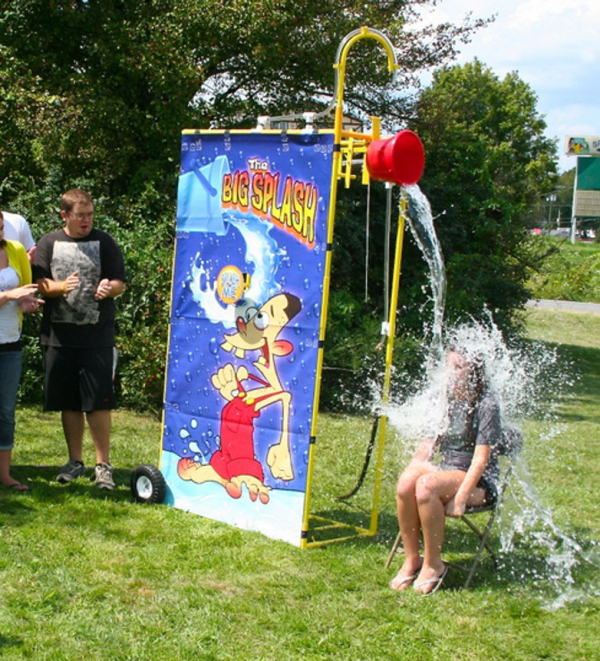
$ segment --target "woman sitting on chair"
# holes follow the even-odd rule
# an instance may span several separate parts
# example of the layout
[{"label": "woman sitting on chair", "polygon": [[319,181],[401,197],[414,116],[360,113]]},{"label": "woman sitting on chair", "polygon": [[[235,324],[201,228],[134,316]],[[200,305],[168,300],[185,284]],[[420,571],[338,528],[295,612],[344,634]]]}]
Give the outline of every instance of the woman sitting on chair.
[{"label": "woman sitting on chair", "polygon": [[[414,590],[422,594],[433,594],[441,585],[448,571],[441,558],[445,527],[445,516],[461,517],[468,507],[494,503],[497,497],[496,484],[498,473],[497,460],[491,450],[502,434],[498,401],[488,390],[484,375],[484,366],[476,359],[470,360],[454,349],[450,349],[446,359],[447,377],[447,429],[435,439],[423,439],[406,469],[401,473],[397,488],[397,511],[405,559],[400,571],[390,584],[391,589],[403,591],[413,584]],[[437,448],[442,460],[437,464],[431,463]],[[424,554],[419,554],[420,532],[423,536]]]}]

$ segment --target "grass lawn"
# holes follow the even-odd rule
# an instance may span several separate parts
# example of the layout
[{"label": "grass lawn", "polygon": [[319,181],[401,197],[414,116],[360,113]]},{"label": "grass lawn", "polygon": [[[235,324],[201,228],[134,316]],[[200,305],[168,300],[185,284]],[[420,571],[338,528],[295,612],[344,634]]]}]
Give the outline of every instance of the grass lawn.
[{"label": "grass lawn", "polygon": [[541,245],[547,249],[552,248],[555,252],[545,261],[541,271],[531,274],[529,285],[534,298],[540,298],[587,302],[598,302],[598,295],[600,283],[600,243],[577,241],[573,246],[568,239],[559,239],[554,237],[544,236],[539,238]]},{"label": "grass lawn", "polygon": [[[0,491],[0,659],[157,661],[212,659],[290,660],[294,659],[457,661],[532,660],[583,661],[599,658],[600,562],[597,549],[599,523],[598,486],[600,479],[600,317],[535,310],[527,311],[530,337],[557,344],[561,360],[570,361],[577,376],[568,397],[559,405],[557,421],[524,420],[527,462],[545,510],[583,549],[572,572],[576,583],[558,588],[582,597],[557,609],[548,608],[558,594],[554,586],[526,570],[551,560],[534,544],[523,538],[497,575],[489,559],[482,562],[470,591],[462,591],[463,573],[452,569],[442,590],[428,599],[408,591],[399,596],[387,587],[399,564],[386,571],[383,566],[396,531],[393,500],[395,477],[405,456],[391,433],[386,454],[379,535],[365,538],[305,551],[165,506],[143,506],[132,503],[128,486],[131,469],[144,462],[157,463],[160,438],[158,421],[122,410],[114,415],[113,457],[119,489],[109,494],[99,492],[84,479],[63,487],[53,480],[64,459],[64,447],[57,417],[29,407],[19,410],[14,474],[34,486],[30,496]],[[333,496],[350,489],[360,468],[369,433],[369,420],[321,415],[316,456],[314,511],[345,513]],[[460,556],[473,541],[458,522],[450,521],[447,542],[449,557]],[[361,491],[346,516],[355,516],[368,501]],[[548,435],[548,426],[558,424],[559,434]]]}]

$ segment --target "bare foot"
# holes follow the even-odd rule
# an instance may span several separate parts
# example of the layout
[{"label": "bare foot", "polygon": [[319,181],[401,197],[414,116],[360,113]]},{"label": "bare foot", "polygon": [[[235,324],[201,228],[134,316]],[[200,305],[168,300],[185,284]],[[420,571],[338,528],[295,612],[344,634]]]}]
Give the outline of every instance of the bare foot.
[{"label": "bare foot", "polygon": [[424,595],[434,594],[440,587],[447,573],[448,569],[442,562],[440,567],[436,567],[423,565],[423,566],[414,584],[414,590],[418,593]]},{"label": "bare foot", "polygon": [[403,591],[407,589],[416,577],[422,565],[422,558],[419,558],[418,561],[411,561],[405,560],[401,568],[395,578],[389,584],[391,589],[399,591]]},{"label": "bare foot", "polygon": [[[233,477],[226,487],[229,495],[236,498],[240,496],[242,492],[242,484],[246,484],[251,501],[254,502],[258,499],[263,504],[267,504],[270,499],[269,494],[270,488],[265,485],[256,477],[248,475],[242,475]],[[234,491],[240,495],[233,495]]]}]

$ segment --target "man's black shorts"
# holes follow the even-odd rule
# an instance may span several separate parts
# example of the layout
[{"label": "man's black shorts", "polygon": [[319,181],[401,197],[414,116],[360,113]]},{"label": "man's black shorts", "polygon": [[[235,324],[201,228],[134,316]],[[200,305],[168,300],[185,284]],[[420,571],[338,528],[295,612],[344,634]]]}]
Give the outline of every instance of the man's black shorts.
[{"label": "man's black shorts", "polygon": [[113,383],[115,352],[112,347],[79,348],[43,346],[45,375],[44,384],[44,411],[80,411],[89,412],[99,410],[107,410],[115,408],[115,396]]}]

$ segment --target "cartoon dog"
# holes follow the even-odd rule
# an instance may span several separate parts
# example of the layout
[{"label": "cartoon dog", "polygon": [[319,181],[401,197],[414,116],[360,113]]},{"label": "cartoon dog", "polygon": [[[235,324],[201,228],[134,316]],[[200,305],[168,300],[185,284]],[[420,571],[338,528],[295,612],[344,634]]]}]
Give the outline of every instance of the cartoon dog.
[{"label": "cartoon dog", "polygon": [[[236,321],[237,332],[226,336],[222,348],[240,358],[244,358],[247,351],[260,351],[260,357],[252,364],[260,372],[261,377],[250,374],[245,366],[241,366],[236,370],[230,362],[217,371],[210,379],[213,385],[227,402],[222,409],[220,433],[221,448],[214,453],[206,466],[183,457],[177,465],[180,478],[200,484],[209,481],[221,483],[232,498],[240,498],[242,491],[242,484],[246,484],[250,497],[254,501],[258,498],[264,504],[268,503],[270,488],[265,485],[263,467],[255,457],[254,444],[254,420],[265,407],[281,402],[282,408],[281,434],[278,442],[268,450],[267,463],[274,477],[285,481],[293,479],[294,473],[291,458],[289,432],[291,393],[284,390],[276,368],[275,357],[290,355],[293,349],[291,342],[277,339],[281,331],[300,310],[301,306],[299,299],[291,294],[277,294],[258,309],[250,307]],[[243,383],[249,380],[257,381],[261,386],[249,390],[245,389]]]}]

